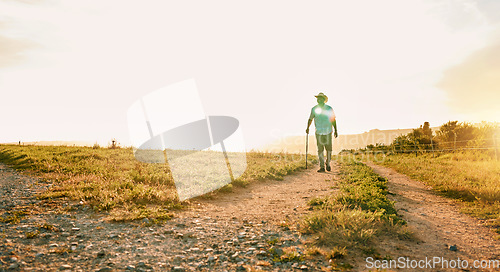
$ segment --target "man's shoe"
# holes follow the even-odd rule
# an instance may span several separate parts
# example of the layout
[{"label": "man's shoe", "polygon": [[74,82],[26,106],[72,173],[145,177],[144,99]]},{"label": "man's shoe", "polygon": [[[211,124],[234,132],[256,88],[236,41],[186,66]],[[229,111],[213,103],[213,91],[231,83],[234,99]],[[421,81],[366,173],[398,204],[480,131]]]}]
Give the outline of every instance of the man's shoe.
[{"label": "man's shoe", "polygon": [[327,165],[326,168],[327,171],[331,171],[331,169],[330,165]]},{"label": "man's shoe", "polygon": [[321,168],[316,172],[325,172],[325,168]]}]

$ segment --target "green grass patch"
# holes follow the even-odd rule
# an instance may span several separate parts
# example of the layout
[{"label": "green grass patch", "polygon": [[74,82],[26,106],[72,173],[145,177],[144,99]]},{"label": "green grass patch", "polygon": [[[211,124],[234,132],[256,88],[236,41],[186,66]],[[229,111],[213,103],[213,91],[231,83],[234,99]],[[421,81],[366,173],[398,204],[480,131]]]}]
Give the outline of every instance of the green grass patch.
[{"label": "green grass patch", "polygon": [[[184,203],[180,202],[171,171],[167,163],[146,163],[136,160],[131,148],[117,148],[113,149],[103,148],[55,146],[34,146],[0,145],[0,161],[12,167],[25,173],[35,175],[54,185],[48,190],[42,193],[37,197],[48,200],[67,199],[83,202],[91,207],[94,211],[107,213],[110,220],[119,221],[139,220],[145,218],[160,220],[164,220],[173,214],[169,211],[183,207]],[[233,186],[245,186],[252,182],[268,179],[282,180],[284,176],[305,168],[305,156],[280,153],[249,152],[245,154],[247,159],[247,167],[244,173],[230,184],[223,187],[210,195],[231,191]],[[14,217],[0,219],[4,222],[17,221]],[[316,162],[312,156],[311,163]],[[192,171],[197,171],[195,166]]]},{"label": "green grass patch", "polygon": [[309,201],[309,205],[313,208],[313,212],[304,218],[301,224],[301,231],[306,234],[312,234],[315,238],[312,243],[312,247],[321,247],[325,257],[334,260],[342,259],[348,255],[352,256],[362,254],[366,256],[378,256],[377,242],[383,239],[413,239],[411,232],[407,229],[405,221],[398,215],[393,202],[387,198],[387,181],[373,172],[371,168],[361,163],[350,160],[339,160],[341,178],[338,182],[339,193],[323,198],[315,198]]},{"label": "green grass patch", "polygon": [[4,223],[15,224],[19,223],[21,219],[28,215],[30,212],[26,209],[18,209],[16,210],[12,210],[5,213],[4,215],[0,216],[0,222]]},{"label": "green grass patch", "polygon": [[28,239],[32,239],[38,237],[38,235],[41,233],[37,230],[29,232],[27,232],[25,234],[26,238]]},{"label": "green grass patch", "polygon": [[496,160],[494,156],[486,152],[468,151],[448,153],[436,154],[421,154],[417,156],[413,154],[402,154],[390,155],[382,160],[375,160],[376,163],[392,168],[399,172],[428,185],[444,196],[458,200],[462,205],[462,211],[466,213],[482,219],[490,220],[493,227],[500,228],[500,161]]},{"label": "green grass patch", "polygon": [[54,232],[59,232],[59,229],[55,226],[51,224],[46,223],[42,223],[44,224],[38,225],[39,230]]},{"label": "green grass patch", "polygon": [[295,247],[287,247],[289,248],[284,248],[282,253],[279,257],[275,256],[273,259],[274,262],[280,262],[284,263],[289,262],[300,262],[304,260],[304,259],[303,255],[300,254]]}]

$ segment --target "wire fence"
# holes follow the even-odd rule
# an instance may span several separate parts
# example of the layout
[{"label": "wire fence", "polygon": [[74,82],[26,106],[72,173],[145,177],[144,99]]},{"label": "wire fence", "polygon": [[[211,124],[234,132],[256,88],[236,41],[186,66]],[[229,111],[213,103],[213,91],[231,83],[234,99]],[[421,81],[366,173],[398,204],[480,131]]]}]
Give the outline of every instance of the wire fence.
[{"label": "wire fence", "polygon": [[[353,153],[385,154],[398,153],[414,153],[417,157],[419,153],[432,152],[453,152],[475,150],[493,150],[496,159],[498,160],[500,151],[499,149],[500,137],[496,137],[492,138],[482,139],[464,140],[458,141],[438,142],[424,143],[402,144],[394,143],[390,145],[378,145],[356,150],[343,150],[342,152]],[[457,143],[463,143],[466,142],[466,146],[457,146]],[[443,148],[442,146],[447,146],[447,144],[452,144],[452,147]]]}]

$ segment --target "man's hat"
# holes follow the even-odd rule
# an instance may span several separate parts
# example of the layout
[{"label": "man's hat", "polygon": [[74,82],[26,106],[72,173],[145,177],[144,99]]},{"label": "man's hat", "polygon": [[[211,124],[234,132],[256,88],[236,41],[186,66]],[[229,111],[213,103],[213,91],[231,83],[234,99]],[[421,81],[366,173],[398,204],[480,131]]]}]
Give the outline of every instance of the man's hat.
[{"label": "man's hat", "polygon": [[324,94],[321,92],[319,94],[315,96],[316,98],[321,97],[323,97],[325,100],[325,104],[328,100],[328,97]]}]

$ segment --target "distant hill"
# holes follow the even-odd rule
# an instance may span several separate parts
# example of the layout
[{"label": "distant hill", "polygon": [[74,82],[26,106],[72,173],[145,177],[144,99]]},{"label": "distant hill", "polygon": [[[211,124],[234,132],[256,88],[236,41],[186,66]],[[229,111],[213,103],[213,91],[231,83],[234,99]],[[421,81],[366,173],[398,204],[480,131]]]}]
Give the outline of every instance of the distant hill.
[{"label": "distant hill", "polygon": [[[363,148],[370,144],[374,145],[378,143],[389,145],[398,136],[411,132],[414,129],[402,129],[384,130],[374,129],[360,134],[340,135],[337,138],[333,140],[333,153],[335,154],[344,149],[352,149]],[[300,153],[305,154],[305,136],[290,136],[288,137],[282,138],[274,142],[264,146],[257,150],[272,152],[277,152]],[[314,134],[314,128],[311,128],[312,134],[309,134],[309,154],[317,154],[316,141]],[[431,128],[435,130],[439,128]]]}]

